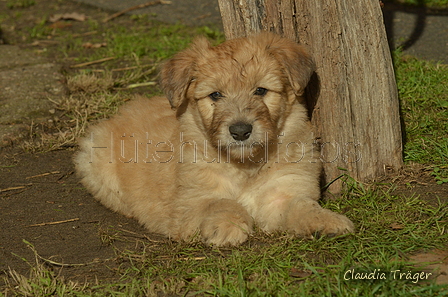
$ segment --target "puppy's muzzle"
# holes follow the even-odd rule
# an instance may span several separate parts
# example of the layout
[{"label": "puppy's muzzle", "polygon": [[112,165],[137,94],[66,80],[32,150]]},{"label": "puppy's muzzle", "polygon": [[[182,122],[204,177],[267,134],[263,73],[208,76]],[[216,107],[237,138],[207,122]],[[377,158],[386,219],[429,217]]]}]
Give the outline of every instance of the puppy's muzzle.
[{"label": "puppy's muzzle", "polygon": [[231,135],[235,140],[239,141],[243,141],[249,138],[252,132],[252,125],[247,123],[242,122],[238,122],[229,126],[229,131]]}]

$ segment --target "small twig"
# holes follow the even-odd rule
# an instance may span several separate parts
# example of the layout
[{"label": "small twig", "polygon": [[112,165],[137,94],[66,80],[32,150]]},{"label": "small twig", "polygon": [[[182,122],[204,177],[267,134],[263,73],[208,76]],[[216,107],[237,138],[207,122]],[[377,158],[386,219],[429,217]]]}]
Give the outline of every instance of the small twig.
[{"label": "small twig", "polygon": [[142,87],[155,85],[158,83],[150,81],[152,82],[137,83],[128,85],[127,87],[126,85],[126,89],[128,89]]},{"label": "small twig", "polygon": [[109,57],[105,58],[89,62],[82,63],[70,66],[72,68],[78,68],[87,66],[100,63],[111,60],[116,59],[116,57]]},{"label": "small twig", "polygon": [[130,70],[141,68],[150,67],[150,66],[154,67],[154,64],[146,64],[148,65],[134,66],[127,67],[121,68],[113,69],[110,71],[114,72]]},{"label": "small twig", "polygon": [[133,10],[139,9],[160,4],[171,4],[171,1],[158,0],[156,1],[152,1],[131,7],[116,13],[104,19],[103,22],[107,22],[111,20],[124,14]]},{"label": "small twig", "polygon": [[26,184],[28,185],[21,186],[11,187],[3,189],[0,189],[0,192],[12,191],[13,190],[23,189],[27,187],[27,186],[31,186],[33,184]]},{"label": "small twig", "polygon": [[208,14],[204,14],[193,19],[196,20],[200,20],[208,17],[211,16],[211,13],[206,13]]},{"label": "small twig", "polygon": [[132,67],[127,67],[114,69],[110,70],[113,72],[123,71],[136,69],[140,67],[138,66],[130,66]]},{"label": "small twig", "polygon": [[28,227],[34,227],[38,226],[53,225],[60,224],[70,222],[78,221],[80,219],[78,218],[73,218],[75,219],[70,219],[61,221],[49,222],[36,224],[25,226]]},{"label": "small twig", "polygon": [[163,242],[161,241],[154,240],[150,238],[146,235],[145,234],[141,234],[131,231],[121,228],[118,230],[129,233],[130,234],[132,234],[137,237],[146,239],[151,242],[159,243]]},{"label": "small twig", "polygon": [[193,260],[197,261],[206,259],[206,257],[191,257],[193,258],[186,257],[182,257],[184,258],[179,258],[179,260],[183,260],[184,261],[189,260]]},{"label": "small twig", "polygon": [[[53,103],[57,106],[58,106],[62,103],[57,101],[56,101],[50,98],[48,98],[46,99]],[[58,108],[56,109],[61,110],[62,110],[64,109]]]},{"label": "small twig", "polygon": [[86,36],[93,35],[99,32],[95,31],[91,31],[89,32],[78,34],[73,34],[72,37],[81,37]]},{"label": "small twig", "polygon": [[58,182],[59,181],[64,178],[70,175],[74,174],[74,171],[70,171],[66,173],[62,175],[62,176],[58,178]]},{"label": "small twig", "polygon": [[56,44],[60,43],[58,41],[48,40],[37,40],[39,41],[35,41],[30,45],[32,46],[47,45]]},{"label": "small twig", "polygon": [[28,177],[25,178],[28,179],[39,177],[47,176],[53,174],[57,174],[61,172],[59,171],[52,171],[54,172],[50,172],[41,174]]},{"label": "small twig", "polygon": [[26,187],[24,186],[19,186],[15,187],[12,187],[4,189],[1,189],[0,192],[4,192],[8,191],[22,189]]}]

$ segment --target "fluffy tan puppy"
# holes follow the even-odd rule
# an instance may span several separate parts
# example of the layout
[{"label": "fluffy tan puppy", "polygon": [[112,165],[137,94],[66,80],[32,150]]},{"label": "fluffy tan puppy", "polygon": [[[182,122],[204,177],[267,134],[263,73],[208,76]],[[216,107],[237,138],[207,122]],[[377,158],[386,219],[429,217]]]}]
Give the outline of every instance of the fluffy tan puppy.
[{"label": "fluffy tan puppy", "polygon": [[314,70],[314,63],[303,47],[290,40],[268,33],[227,41],[213,48],[205,38],[199,38],[187,49],[177,54],[162,67],[161,84],[167,98],[137,99],[123,106],[118,115],[91,128],[86,138],[80,140],[80,150],[75,159],[76,167],[84,185],[100,202],[115,211],[137,219],[150,231],[164,234],[175,240],[187,240],[199,234],[205,243],[217,245],[236,245],[245,241],[252,230],[254,222],[265,231],[285,230],[300,236],[310,236],[315,233],[334,235],[352,232],[354,228],[352,222],[344,216],[322,208],[317,201],[320,196],[319,181],[321,170],[318,152],[314,151],[312,129],[302,97],[304,90]]}]

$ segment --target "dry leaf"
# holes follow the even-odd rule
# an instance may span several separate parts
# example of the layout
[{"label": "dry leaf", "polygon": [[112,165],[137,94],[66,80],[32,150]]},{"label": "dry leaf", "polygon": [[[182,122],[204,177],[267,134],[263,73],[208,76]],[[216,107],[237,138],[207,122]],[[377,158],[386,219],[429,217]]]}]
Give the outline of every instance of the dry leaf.
[{"label": "dry leaf", "polygon": [[52,24],[48,26],[49,28],[56,29],[62,29],[66,27],[71,27],[72,25],[72,24],[65,22],[57,21]]},{"label": "dry leaf", "polygon": [[305,278],[310,276],[313,274],[310,272],[304,271],[293,267],[293,268],[290,269],[290,273],[288,274],[292,277],[299,278]]},{"label": "dry leaf", "polygon": [[70,20],[81,21],[81,22],[86,20],[86,16],[83,14],[81,14],[74,12],[73,13],[57,14],[50,16],[49,21],[52,22],[56,22],[60,20]]},{"label": "dry leaf", "polygon": [[98,48],[107,46],[107,43],[97,43],[93,44],[89,42],[85,42],[87,43],[82,44],[82,47],[87,48]]},{"label": "dry leaf", "polygon": [[389,227],[393,230],[399,230],[404,229],[404,225],[397,223],[392,223]]}]

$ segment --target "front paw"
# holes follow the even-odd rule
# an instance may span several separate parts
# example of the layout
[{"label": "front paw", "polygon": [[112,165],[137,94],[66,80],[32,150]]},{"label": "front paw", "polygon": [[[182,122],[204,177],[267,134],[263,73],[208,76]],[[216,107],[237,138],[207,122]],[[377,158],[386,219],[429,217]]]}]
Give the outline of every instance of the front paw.
[{"label": "front paw", "polygon": [[248,236],[252,231],[252,225],[253,225],[251,217],[247,214],[241,214],[224,211],[223,212],[213,213],[203,221],[200,227],[200,231],[204,242],[210,245],[222,246],[227,245],[235,246],[240,244],[247,240]]},{"label": "front paw", "polygon": [[289,214],[287,222],[287,229],[294,232],[297,236],[308,238],[312,238],[317,235],[335,236],[355,232],[354,224],[345,216],[320,207],[316,202],[312,207],[306,207],[295,214]]}]

